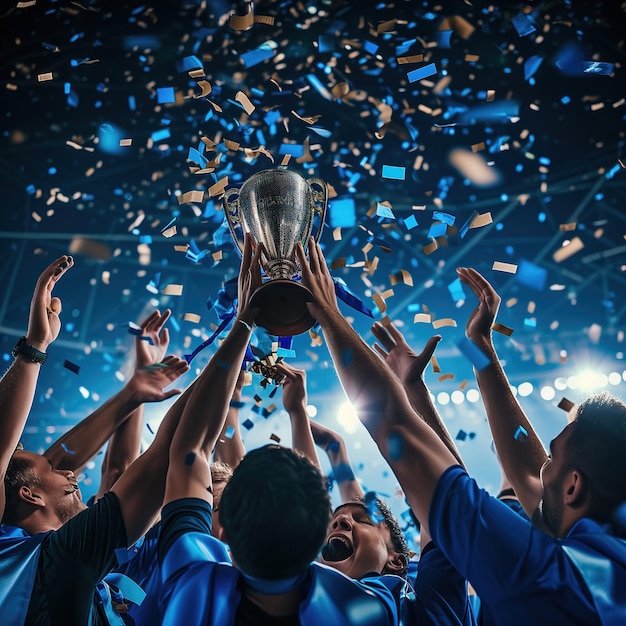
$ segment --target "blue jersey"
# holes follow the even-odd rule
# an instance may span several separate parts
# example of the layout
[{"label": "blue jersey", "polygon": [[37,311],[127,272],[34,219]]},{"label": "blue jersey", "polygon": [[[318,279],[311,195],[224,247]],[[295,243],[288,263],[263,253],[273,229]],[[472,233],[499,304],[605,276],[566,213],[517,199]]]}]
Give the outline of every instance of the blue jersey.
[{"label": "blue jersey", "polygon": [[565,538],[555,539],[540,531],[478,486],[461,467],[455,466],[444,472],[437,485],[430,508],[429,526],[433,539],[453,565],[469,580],[497,623],[509,626],[576,624],[619,626],[626,624],[626,541],[610,535],[607,529],[589,519],[583,518],[575,524]]}]

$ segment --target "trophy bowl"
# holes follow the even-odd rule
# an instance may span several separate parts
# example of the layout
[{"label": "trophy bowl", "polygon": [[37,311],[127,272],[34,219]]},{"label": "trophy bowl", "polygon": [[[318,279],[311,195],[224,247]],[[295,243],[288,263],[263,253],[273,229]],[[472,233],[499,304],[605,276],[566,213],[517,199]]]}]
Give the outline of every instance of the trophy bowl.
[{"label": "trophy bowl", "polygon": [[318,178],[305,179],[297,173],[282,169],[262,170],[253,175],[239,188],[227,188],[224,197],[225,215],[234,241],[239,251],[243,253],[243,236],[245,232],[250,232],[255,242],[261,246],[261,264],[269,279],[254,292],[250,304],[260,309],[255,323],[266,329],[271,334],[279,336],[293,336],[307,331],[316,322],[307,309],[307,302],[313,301],[313,296],[306,287],[296,280],[298,269],[295,253],[296,244],[300,242],[306,248],[309,237],[313,235],[316,241],[320,238],[326,211],[328,195],[326,183]]}]

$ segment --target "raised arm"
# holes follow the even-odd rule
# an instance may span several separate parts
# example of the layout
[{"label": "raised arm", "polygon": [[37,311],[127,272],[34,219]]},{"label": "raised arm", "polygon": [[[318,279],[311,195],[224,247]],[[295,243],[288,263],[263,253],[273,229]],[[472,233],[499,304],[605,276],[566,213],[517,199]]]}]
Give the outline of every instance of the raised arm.
[{"label": "raised arm", "polygon": [[455,444],[432,401],[429,391],[424,380],[424,372],[441,338],[441,335],[432,336],[428,341],[422,352],[418,354],[409,346],[400,330],[392,323],[384,326],[380,322],[376,322],[371,329],[373,334],[380,344],[375,343],[374,348],[390,368],[398,377],[402,383],[412,407],[421,418],[429,425],[455,457],[460,465],[464,465],[459,452]]},{"label": "raised arm", "polygon": [[437,482],[444,471],[458,462],[432,430],[414,411],[399,380],[389,368],[381,368],[378,356],[366,345],[338,310],[333,283],[320,247],[311,239],[309,243],[309,262],[305,256],[302,246],[298,245],[296,251],[302,271],[303,284],[311,290],[315,301],[307,305],[313,315],[320,323],[336,369],[347,396],[355,407],[359,416],[398,478],[417,517],[427,523],[430,504]]},{"label": "raised arm", "polygon": [[319,422],[309,421],[310,427],[315,443],[326,452],[332,468],[334,478],[337,483],[342,502],[347,502],[354,499],[364,497],[364,492],[354,473],[343,438],[335,431],[322,425]]},{"label": "raised arm", "polygon": [[[114,484],[128,467],[141,453],[144,407],[143,403],[130,414],[126,420],[118,426],[109,439],[102,464],[100,485],[96,498],[102,497]],[[169,332],[165,325],[171,314],[170,310],[166,309],[162,315],[157,309],[140,323],[141,335],[135,337],[135,370],[141,369],[162,361],[169,345]]]},{"label": "raised arm", "polygon": [[[245,449],[241,434],[241,428],[239,422],[239,410],[242,400],[242,391],[246,375],[245,370],[240,370],[233,395],[228,408],[227,417],[215,447],[214,458],[227,464],[233,469],[235,469],[245,454]],[[228,437],[227,429],[232,428],[232,434]]]},{"label": "raised arm", "polygon": [[169,457],[170,463],[167,479],[164,504],[180,498],[190,497],[201,498],[212,504],[212,485],[209,464],[211,452],[222,429],[237,380],[256,313],[250,306],[251,295],[261,283],[259,253],[254,253],[251,236],[246,233],[243,257],[239,277],[238,310],[232,328],[200,375],[185,407],[171,444]]},{"label": "raised arm", "polygon": [[311,430],[306,409],[307,402],[306,379],[306,374],[304,370],[294,368],[283,361],[279,361],[274,367],[285,377],[282,386],[283,405],[290,418],[292,434],[292,447],[301,452],[315,465],[321,470],[315,448],[315,444]]},{"label": "raised arm", "polygon": [[508,380],[497,356],[492,340],[492,326],[499,308],[501,299],[489,282],[475,270],[468,268],[459,268],[457,272],[461,281],[469,286],[479,300],[478,305],[472,313],[466,325],[466,336],[489,358],[489,365],[475,372],[498,456],[504,472],[510,481],[523,507],[529,516],[533,515],[541,499],[540,470],[547,458],[544,447],[511,390]]},{"label": "raised arm", "polygon": [[[19,353],[0,381],[0,479],[0,520],[3,516],[5,505],[4,479],[9,462],[18,444],[32,405],[41,364]],[[61,329],[60,315],[62,308],[60,299],[51,295],[57,282],[73,264],[72,256],[64,255],[53,262],[42,272],[37,281],[31,302],[27,333],[24,342],[39,351],[45,353],[48,347],[57,337]]]}]

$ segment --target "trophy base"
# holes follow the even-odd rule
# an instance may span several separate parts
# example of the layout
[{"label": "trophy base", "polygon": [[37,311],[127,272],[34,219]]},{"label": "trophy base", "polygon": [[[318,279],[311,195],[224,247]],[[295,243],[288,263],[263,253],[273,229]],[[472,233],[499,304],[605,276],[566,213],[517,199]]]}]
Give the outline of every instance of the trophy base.
[{"label": "trophy base", "polygon": [[266,329],[270,334],[278,336],[294,336],[305,332],[313,326],[316,321],[309,312],[306,303],[314,300],[313,296],[308,288],[301,284],[289,279],[271,279],[256,290],[251,299],[250,306],[259,307],[259,312],[255,321],[256,325]]}]

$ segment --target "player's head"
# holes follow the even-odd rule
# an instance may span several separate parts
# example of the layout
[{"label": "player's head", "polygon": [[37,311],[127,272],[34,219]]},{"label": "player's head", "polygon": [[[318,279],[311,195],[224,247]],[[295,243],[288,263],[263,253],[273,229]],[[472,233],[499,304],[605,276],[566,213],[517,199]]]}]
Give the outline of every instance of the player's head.
[{"label": "player's head", "polygon": [[235,563],[240,570],[251,577],[266,580],[286,579],[302,574],[318,554],[324,539],[330,516],[330,501],[325,482],[318,469],[303,455],[290,449],[274,445],[268,445],[248,452],[234,472],[222,495],[220,506],[220,520]]},{"label": "player's head", "polygon": [[355,499],[345,503],[336,508],[333,514],[322,552],[322,562],[358,580],[368,574],[395,574],[405,577],[409,559],[409,551],[403,534],[397,520],[386,503],[378,498],[368,501],[369,505],[362,499]]}]

